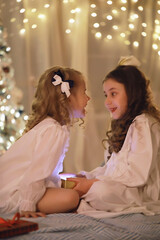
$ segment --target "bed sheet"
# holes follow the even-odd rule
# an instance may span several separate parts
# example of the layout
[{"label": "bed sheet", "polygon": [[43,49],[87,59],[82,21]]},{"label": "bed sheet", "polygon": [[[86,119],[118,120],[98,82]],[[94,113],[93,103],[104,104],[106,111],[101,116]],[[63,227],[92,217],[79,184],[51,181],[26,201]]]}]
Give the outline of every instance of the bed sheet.
[{"label": "bed sheet", "polygon": [[[24,218],[21,219],[37,222],[39,225],[39,230],[26,234],[6,239],[15,240],[54,240],[52,239],[61,240],[116,240],[160,240],[160,215],[152,216],[146,216],[142,214],[134,214],[122,215],[117,217],[109,218],[104,218],[100,219],[87,216],[79,214],[71,213],[67,213],[63,214],[51,214],[44,218],[39,217],[35,219],[31,218],[28,219]],[[3,215],[2,217],[7,217]]]}]

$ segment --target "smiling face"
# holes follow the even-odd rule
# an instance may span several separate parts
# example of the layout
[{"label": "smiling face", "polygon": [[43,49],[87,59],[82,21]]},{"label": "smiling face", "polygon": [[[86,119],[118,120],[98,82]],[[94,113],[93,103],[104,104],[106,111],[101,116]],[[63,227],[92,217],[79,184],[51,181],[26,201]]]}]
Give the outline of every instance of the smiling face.
[{"label": "smiling face", "polygon": [[90,98],[86,93],[86,88],[85,83],[83,79],[81,79],[80,82],[79,86],[76,88],[75,92],[72,93],[69,98],[70,102],[70,106],[72,110],[72,114],[74,118],[84,118],[85,114],[85,107],[87,106],[87,102],[88,102]]},{"label": "smiling face", "polygon": [[113,119],[120,119],[123,117],[127,110],[128,104],[128,100],[125,88],[123,84],[118,82],[111,78],[108,78],[103,84],[103,88],[106,99],[105,100],[105,105],[108,110],[111,114]]}]

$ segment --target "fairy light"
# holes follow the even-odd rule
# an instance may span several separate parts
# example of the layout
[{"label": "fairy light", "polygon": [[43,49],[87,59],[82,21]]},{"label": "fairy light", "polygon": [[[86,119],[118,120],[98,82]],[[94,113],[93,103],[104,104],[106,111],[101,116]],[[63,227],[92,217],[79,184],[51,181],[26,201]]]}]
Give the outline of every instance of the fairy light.
[{"label": "fairy light", "polygon": [[142,25],[142,26],[146,28],[147,26],[147,24],[143,22]]},{"label": "fairy light", "polygon": [[32,29],[36,29],[37,28],[37,24],[33,24],[31,27]]},{"label": "fairy light", "polygon": [[96,38],[100,39],[102,36],[101,32],[96,32],[95,35]]},{"label": "fairy light", "polygon": [[143,7],[142,6],[138,6],[138,10],[141,11],[143,11]]},{"label": "fairy light", "polygon": [[160,14],[160,10],[157,10],[157,13]]},{"label": "fairy light", "polygon": [[71,32],[71,30],[70,29],[66,29],[65,33],[66,32],[68,34],[72,33]]},{"label": "fairy light", "polygon": [[134,24],[130,23],[132,24],[129,24],[129,27],[132,31],[135,27]]},{"label": "fairy light", "polygon": [[99,23],[95,23],[93,24],[94,28],[99,28]]},{"label": "fairy light", "polygon": [[157,19],[155,19],[155,24],[158,24],[156,25],[160,24],[160,21]]},{"label": "fairy light", "polygon": [[26,18],[24,20],[23,18],[23,23],[28,23],[29,20]]},{"label": "fairy light", "polygon": [[80,8],[76,8],[75,11],[76,12],[78,13],[82,11],[81,10]]},{"label": "fairy light", "polygon": [[132,2],[137,3],[139,1],[137,0],[132,0]]},{"label": "fairy light", "polygon": [[15,113],[15,109],[12,108],[10,111],[11,114],[14,114]]},{"label": "fairy light", "polygon": [[12,136],[9,137],[11,138],[9,138],[11,142],[14,142],[15,140],[16,139]]},{"label": "fairy light", "polygon": [[94,12],[92,13],[91,14],[92,17],[96,17],[97,15],[98,14]]},{"label": "fairy light", "polygon": [[92,8],[96,8],[96,4],[91,4],[90,7]]},{"label": "fairy light", "polygon": [[45,19],[47,17],[43,14],[38,14],[38,18],[41,19]]},{"label": "fairy light", "polygon": [[158,48],[158,45],[156,44],[152,44],[152,48],[155,50],[159,49]]},{"label": "fairy light", "polygon": [[117,15],[118,11],[115,9],[113,9],[112,12],[114,15]]},{"label": "fairy light", "polygon": [[29,117],[26,115],[22,118],[26,121],[27,121]]},{"label": "fairy light", "polygon": [[32,11],[30,12],[34,13],[38,10],[35,8],[34,8],[30,10]]},{"label": "fairy light", "polygon": [[10,21],[12,23],[16,21],[16,18],[11,18]]},{"label": "fairy light", "polygon": [[126,11],[126,7],[122,6],[124,7],[121,7],[122,12],[123,11]]},{"label": "fairy light", "polygon": [[121,0],[121,2],[125,4],[126,2],[127,4],[127,0]]},{"label": "fairy light", "polygon": [[142,32],[141,34],[144,38],[145,36],[146,38],[147,34],[146,32]]},{"label": "fairy light", "polygon": [[50,6],[50,4],[46,4],[45,3],[44,8],[49,8]]},{"label": "fairy light", "polygon": [[112,1],[110,0],[108,0],[107,3],[108,5],[112,5]]},{"label": "fairy light", "polygon": [[134,41],[133,44],[134,47],[138,47],[139,46],[139,42],[138,41]]},{"label": "fairy light", "polygon": [[126,34],[124,33],[120,33],[120,36],[123,38],[125,38]]},{"label": "fairy light", "polygon": [[108,35],[105,37],[109,40],[113,39],[112,38],[112,35]]},{"label": "fairy light", "polygon": [[66,3],[64,4],[68,3],[68,0],[63,0],[63,3]]},{"label": "fairy light", "polygon": [[114,30],[118,30],[118,26],[117,25],[113,25],[112,27]]},{"label": "fairy light", "polygon": [[113,19],[114,18],[110,15],[106,16],[107,20],[109,20],[109,21]]},{"label": "fairy light", "polygon": [[23,7],[21,10],[20,8],[20,13],[24,13],[25,11],[25,9]]},{"label": "fairy light", "polygon": [[70,20],[69,18],[69,23],[74,23],[75,21],[72,17]]},{"label": "fairy light", "polygon": [[18,3],[22,1],[23,0],[16,0],[17,3],[18,1]]},{"label": "fairy light", "polygon": [[158,51],[158,55],[160,56],[160,51]]},{"label": "fairy light", "polygon": [[6,49],[6,52],[10,52],[11,51],[11,47],[8,46]]},{"label": "fairy light", "polygon": [[19,31],[20,35],[21,35],[25,34],[26,30],[23,28]]}]

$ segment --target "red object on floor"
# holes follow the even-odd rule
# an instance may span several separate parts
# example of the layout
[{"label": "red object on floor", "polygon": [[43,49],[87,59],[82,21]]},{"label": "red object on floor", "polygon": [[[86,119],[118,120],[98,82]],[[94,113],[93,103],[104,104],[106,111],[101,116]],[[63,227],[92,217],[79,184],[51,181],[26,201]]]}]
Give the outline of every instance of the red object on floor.
[{"label": "red object on floor", "polygon": [[8,219],[6,220],[2,218],[0,218],[0,239],[2,238],[6,238],[18,235],[20,235],[34,231],[38,229],[38,224],[34,222],[22,220],[20,220],[20,214],[18,213],[16,213],[13,218],[12,220]]}]

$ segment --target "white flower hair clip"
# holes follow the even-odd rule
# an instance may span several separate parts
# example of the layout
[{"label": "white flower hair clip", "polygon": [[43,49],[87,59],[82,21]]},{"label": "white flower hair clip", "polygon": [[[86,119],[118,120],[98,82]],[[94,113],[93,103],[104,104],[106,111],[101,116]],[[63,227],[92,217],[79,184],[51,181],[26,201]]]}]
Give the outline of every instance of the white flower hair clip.
[{"label": "white flower hair clip", "polygon": [[138,67],[141,65],[140,61],[135,57],[132,55],[130,56],[124,56],[120,57],[120,59],[118,63],[118,65],[130,65]]},{"label": "white flower hair clip", "polygon": [[58,70],[52,78],[52,83],[55,87],[56,86],[60,84],[61,84],[61,92],[66,94],[67,97],[69,97],[71,93],[70,92],[70,88],[72,88],[74,83],[73,80],[64,80],[64,78],[60,70]]}]

